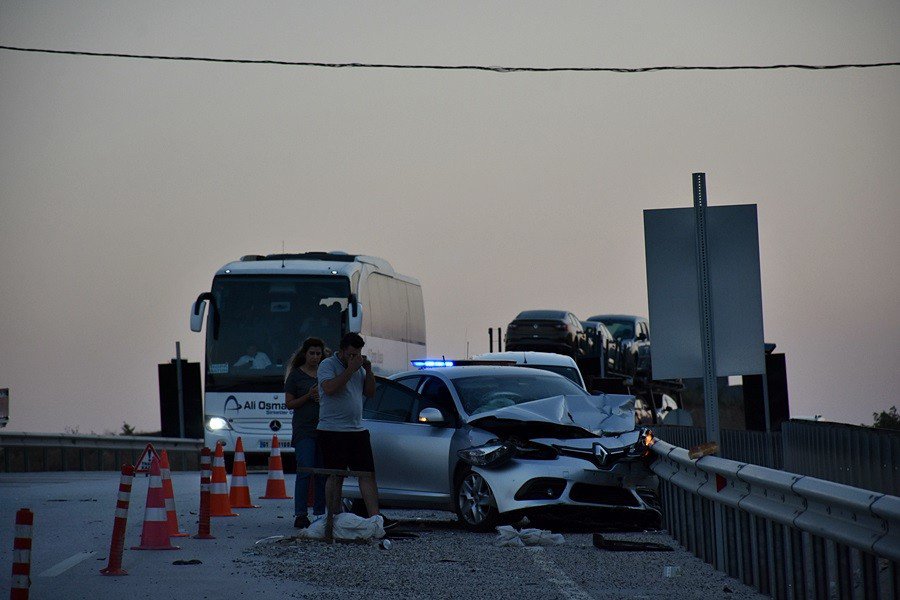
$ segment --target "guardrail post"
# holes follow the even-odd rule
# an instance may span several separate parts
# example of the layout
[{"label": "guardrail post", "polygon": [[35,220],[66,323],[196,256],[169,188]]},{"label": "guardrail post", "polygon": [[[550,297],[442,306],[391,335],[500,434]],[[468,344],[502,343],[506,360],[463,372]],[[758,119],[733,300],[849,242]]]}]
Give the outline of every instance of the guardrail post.
[{"label": "guardrail post", "polygon": [[837,552],[836,543],[832,540],[826,540],[826,571],[828,586],[827,597],[831,600],[837,600],[840,596],[838,565]]},{"label": "guardrail post", "polygon": [[793,533],[790,527],[785,527],[785,532],[783,542],[783,546],[785,573],[785,594],[787,598],[792,599],[796,598],[795,589],[794,556],[793,539]]},{"label": "guardrail post", "polygon": [[805,597],[809,600],[816,600],[816,577],[813,550],[812,535],[804,531],[801,536],[802,542],[803,561],[804,569],[804,581]]},{"label": "guardrail post", "polygon": [[895,576],[895,569],[893,563],[884,559],[876,559],[876,565],[878,576],[879,597],[887,599],[892,598],[896,598],[897,591],[894,584]]},{"label": "guardrail post", "polygon": [[858,549],[850,548],[850,588],[852,600],[861,600],[865,598],[865,590],[863,582],[863,563],[861,553]]}]

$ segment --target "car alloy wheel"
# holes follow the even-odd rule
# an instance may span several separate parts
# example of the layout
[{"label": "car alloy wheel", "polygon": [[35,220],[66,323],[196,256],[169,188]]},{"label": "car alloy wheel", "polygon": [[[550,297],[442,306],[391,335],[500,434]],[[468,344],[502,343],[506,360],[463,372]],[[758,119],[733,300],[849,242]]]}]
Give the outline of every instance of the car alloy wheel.
[{"label": "car alloy wheel", "polygon": [[469,529],[481,531],[489,530],[497,520],[497,509],[493,494],[488,484],[481,475],[473,471],[469,471],[459,482],[457,490],[457,512],[464,526]]}]

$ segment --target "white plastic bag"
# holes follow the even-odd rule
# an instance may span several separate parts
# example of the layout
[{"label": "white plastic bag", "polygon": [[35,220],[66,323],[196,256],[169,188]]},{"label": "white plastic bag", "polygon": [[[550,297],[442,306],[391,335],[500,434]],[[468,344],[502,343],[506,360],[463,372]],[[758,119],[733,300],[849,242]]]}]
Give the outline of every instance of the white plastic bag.
[{"label": "white plastic bag", "polygon": [[510,546],[514,547],[535,546],[547,546],[563,544],[565,540],[562,534],[555,534],[549,531],[532,528],[519,530],[507,525],[496,527],[498,534],[496,542],[499,546]]},{"label": "white plastic bag", "polygon": [[[379,539],[384,537],[383,518],[379,515],[367,518],[361,517],[352,513],[339,513],[334,520],[333,535],[335,539],[350,540]],[[309,527],[300,531],[298,536],[314,539],[324,539],[326,518],[322,516],[312,522]]]}]

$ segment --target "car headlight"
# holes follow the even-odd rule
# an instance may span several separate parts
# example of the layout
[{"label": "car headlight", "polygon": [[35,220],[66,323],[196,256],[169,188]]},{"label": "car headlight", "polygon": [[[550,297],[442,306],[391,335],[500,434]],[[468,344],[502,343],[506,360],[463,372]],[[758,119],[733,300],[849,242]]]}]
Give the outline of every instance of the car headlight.
[{"label": "car headlight", "polygon": [[498,440],[493,440],[483,445],[461,450],[457,453],[460,459],[473,466],[486,467],[493,467],[501,465],[510,459],[516,450],[513,446],[503,443]]},{"label": "car headlight", "polygon": [[210,431],[231,430],[231,426],[228,421],[220,417],[210,417],[207,421],[207,427]]},{"label": "car headlight", "polygon": [[655,437],[653,431],[648,428],[641,428],[639,431],[638,438],[635,444],[630,448],[628,453],[629,457],[640,457],[645,458],[651,456],[651,446],[655,444]]}]

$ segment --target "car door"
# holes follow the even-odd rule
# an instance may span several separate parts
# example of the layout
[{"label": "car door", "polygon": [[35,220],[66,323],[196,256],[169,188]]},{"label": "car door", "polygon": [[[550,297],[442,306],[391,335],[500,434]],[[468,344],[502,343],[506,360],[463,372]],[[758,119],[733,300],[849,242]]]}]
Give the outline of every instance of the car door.
[{"label": "car door", "polygon": [[420,394],[399,382],[379,378],[376,382],[376,393],[366,404],[364,412],[365,426],[369,429],[380,497],[387,501],[412,501],[421,502],[446,500],[449,496],[448,484],[441,480],[450,478],[446,473],[449,468],[449,451],[453,428],[417,423],[418,408],[425,403]]}]

